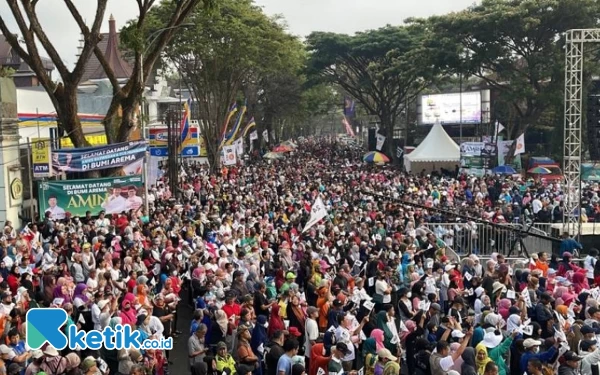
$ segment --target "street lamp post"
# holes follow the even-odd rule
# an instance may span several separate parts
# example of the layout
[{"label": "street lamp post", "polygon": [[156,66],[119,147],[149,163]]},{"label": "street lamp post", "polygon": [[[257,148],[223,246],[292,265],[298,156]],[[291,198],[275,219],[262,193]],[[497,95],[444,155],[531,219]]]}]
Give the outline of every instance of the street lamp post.
[{"label": "street lamp post", "polygon": [[[148,128],[144,122],[144,111],[145,107],[144,100],[145,85],[144,78],[144,67],[143,63],[145,54],[159,36],[165,31],[178,28],[193,26],[193,23],[186,23],[175,26],[162,28],[155,31],[146,38],[147,43],[145,48],[140,55],[139,64],[139,79],[141,87],[140,109],[141,129],[142,136],[144,140],[148,140]],[[148,173],[148,167],[149,151],[147,150],[144,158],[143,175],[144,182],[145,206],[146,215],[149,215],[149,203],[148,198],[149,194]]]}]

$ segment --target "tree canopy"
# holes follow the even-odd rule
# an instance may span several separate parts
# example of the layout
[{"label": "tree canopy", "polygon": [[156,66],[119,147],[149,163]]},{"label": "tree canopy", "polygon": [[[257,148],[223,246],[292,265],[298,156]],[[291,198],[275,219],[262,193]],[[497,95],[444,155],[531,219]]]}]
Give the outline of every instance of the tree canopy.
[{"label": "tree canopy", "polygon": [[[164,57],[177,69],[198,105],[198,114],[201,121],[201,131],[207,140],[207,149],[211,165],[218,165],[220,139],[227,116],[228,110],[233,102],[248,100],[249,116],[255,116],[258,123],[269,116],[274,117],[290,109],[286,107],[298,99],[299,85],[297,74],[303,66],[303,48],[298,39],[286,33],[284,28],[276,18],[269,18],[251,0],[222,0],[213,12],[195,11],[188,20],[195,25],[178,32],[176,39],[165,50]],[[163,23],[169,16],[169,7],[160,7],[154,15]]]},{"label": "tree canopy", "polygon": [[562,33],[570,29],[597,27],[600,8],[596,0],[482,0],[481,4],[459,12],[411,21],[424,27],[429,33],[425,45],[435,57],[435,64],[447,74],[458,72],[479,78],[485,85],[497,92],[496,111],[492,116],[499,119],[509,127],[509,136],[513,139],[529,127],[542,124],[548,120],[543,117],[549,111],[560,110],[562,103],[564,75],[564,57]]},{"label": "tree canopy", "polygon": [[[308,71],[311,76],[319,81],[333,83],[353,97],[371,114],[377,116],[381,124],[380,131],[391,139],[396,121],[408,101],[412,99],[431,83],[435,76],[435,72],[423,47],[424,33],[421,27],[387,26],[380,29],[357,33],[353,36],[341,34],[316,32],[309,35],[306,42],[309,53]],[[389,155],[394,155],[391,142],[386,142]]]}]

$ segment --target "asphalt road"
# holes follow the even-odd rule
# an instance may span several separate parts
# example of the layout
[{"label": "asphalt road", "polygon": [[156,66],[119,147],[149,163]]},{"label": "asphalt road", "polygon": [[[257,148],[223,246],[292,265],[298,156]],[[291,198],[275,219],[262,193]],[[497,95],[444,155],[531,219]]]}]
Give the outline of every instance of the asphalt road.
[{"label": "asphalt road", "polygon": [[178,312],[179,316],[178,315],[177,329],[183,333],[174,339],[174,348],[169,354],[169,359],[173,364],[169,366],[169,371],[170,375],[187,375],[191,374],[189,364],[187,342],[189,336],[190,326],[193,314],[191,307],[186,304],[184,299],[180,304]]}]

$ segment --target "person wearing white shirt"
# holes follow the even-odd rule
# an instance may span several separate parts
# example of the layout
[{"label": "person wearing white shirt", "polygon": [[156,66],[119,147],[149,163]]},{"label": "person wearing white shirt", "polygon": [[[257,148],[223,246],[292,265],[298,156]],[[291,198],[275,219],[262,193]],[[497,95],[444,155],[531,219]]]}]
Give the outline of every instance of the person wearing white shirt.
[{"label": "person wearing white shirt", "polygon": [[105,217],[105,212],[103,211],[99,213],[99,217],[98,218],[95,222],[95,225],[96,229],[108,229],[108,228],[110,225],[110,220],[106,218]]},{"label": "person wearing white shirt", "polygon": [[365,317],[359,325],[352,331],[350,331],[352,324],[352,317],[348,315],[338,315],[338,321],[339,325],[335,330],[334,334],[338,343],[342,342],[347,345],[349,351],[347,355],[342,358],[342,366],[346,372],[352,370],[353,362],[356,356],[355,351],[356,349],[354,344],[359,342],[360,340],[358,336],[362,330],[364,326],[368,321],[368,317]]},{"label": "person wearing white shirt", "polygon": [[53,220],[61,220],[65,219],[66,214],[65,210],[57,205],[57,197],[53,195],[51,195],[48,200],[48,208],[44,211],[46,212],[50,212],[51,216],[49,217]]},{"label": "person wearing white shirt", "polygon": [[101,206],[107,214],[120,213],[127,211],[127,199],[121,196],[121,188],[119,185],[115,185],[112,190],[112,193],[105,201]]},{"label": "person wearing white shirt", "polygon": [[382,304],[386,304],[391,302],[391,295],[392,289],[387,283],[384,278],[384,274],[380,274],[377,281],[375,283],[375,293],[379,295],[383,296]]},{"label": "person wearing white shirt", "polygon": [[539,211],[541,211],[543,207],[542,201],[538,198],[536,197],[532,202],[532,209],[534,214],[537,215]]},{"label": "person wearing white shirt", "polygon": [[319,310],[315,307],[311,306],[307,308],[307,317],[305,325],[305,364],[308,368],[310,361],[310,355],[312,347],[316,342],[319,337],[319,329],[316,320],[319,315]]},{"label": "person wearing white shirt", "polygon": [[590,285],[594,284],[594,274],[595,264],[596,264],[599,253],[597,249],[593,248],[589,252],[585,259],[584,263],[584,267],[586,271],[586,277],[587,277],[590,284]]}]

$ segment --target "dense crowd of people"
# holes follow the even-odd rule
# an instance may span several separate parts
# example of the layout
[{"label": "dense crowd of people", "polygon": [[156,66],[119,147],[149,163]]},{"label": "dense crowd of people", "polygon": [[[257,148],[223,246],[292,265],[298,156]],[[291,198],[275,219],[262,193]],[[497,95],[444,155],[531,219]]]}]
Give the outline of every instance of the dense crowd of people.
[{"label": "dense crowd of people", "polygon": [[[7,222],[1,242],[3,261],[0,265],[0,332],[6,342],[0,345],[0,374],[166,374],[169,370],[169,350],[57,350],[50,345],[33,351],[24,343],[26,310],[33,307],[62,307],[70,316],[67,323],[85,331],[127,324],[146,338],[186,340],[191,374],[264,375],[397,375],[401,372],[421,375],[464,374],[490,375],[595,374],[600,355],[596,339],[600,335],[599,274],[596,270],[597,250],[591,249],[582,267],[572,262],[572,253],[582,246],[566,237],[562,260],[552,259],[551,249],[536,249],[536,254],[518,264],[507,264],[500,247],[488,261],[473,254],[460,261],[451,250],[452,236],[439,236],[428,228],[430,223],[456,221],[451,212],[494,222],[526,221],[549,211],[554,216],[562,198],[559,185],[517,180],[498,176],[442,178],[436,175],[409,176],[394,167],[362,163],[358,149],[322,139],[301,139],[295,146],[295,151],[282,160],[246,160],[244,164],[212,171],[203,165],[187,165],[178,182],[179,190],[171,193],[164,178],[150,189],[151,212],[141,209],[108,216],[54,219],[51,213],[19,232]],[[189,331],[178,332],[178,317],[186,301],[195,307]],[[328,215],[308,227],[318,197],[322,200]],[[591,186],[590,202],[597,198],[596,187]]]}]

